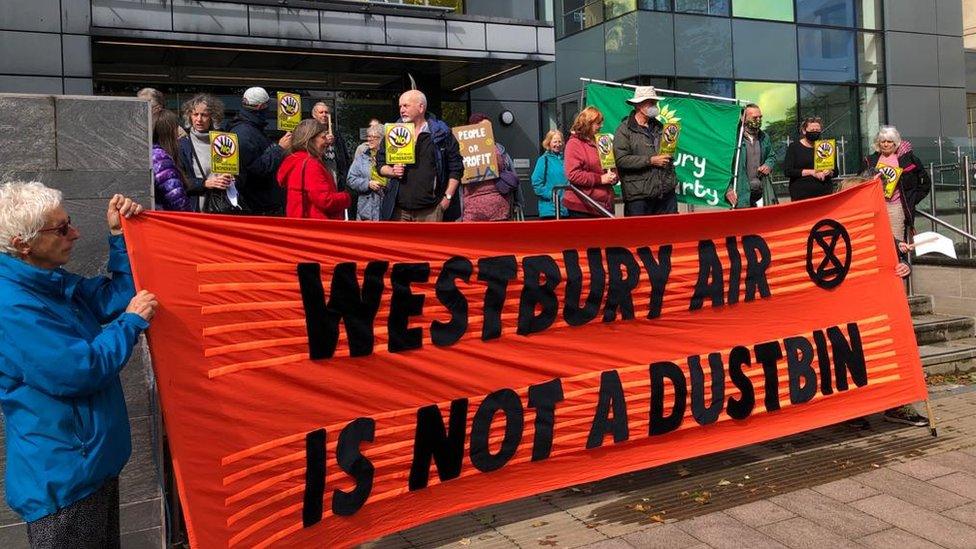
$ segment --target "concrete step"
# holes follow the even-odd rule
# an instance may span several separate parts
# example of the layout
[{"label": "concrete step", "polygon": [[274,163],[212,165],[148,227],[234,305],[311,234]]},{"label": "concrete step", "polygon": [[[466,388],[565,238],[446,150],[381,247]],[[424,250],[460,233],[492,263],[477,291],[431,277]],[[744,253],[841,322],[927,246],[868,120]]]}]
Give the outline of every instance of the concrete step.
[{"label": "concrete step", "polygon": [[948,315],[932,314],[925,314],[912,317],[917,341],[919,346],[973,337],[976,332],[974,328],[976,322],[973,318]]},{"label": "concrete step", "polygon": [[912,295],[908,299],[912,316],[923,315],[928,315],[933,313],[933,300],[931,296],[927,295]]},{"label": "concrete step", "polygon": [[965,338],[925,345],[921,345],[919,349],[924,370],[928,374],[946,374],[976,371],[976,337]]}]

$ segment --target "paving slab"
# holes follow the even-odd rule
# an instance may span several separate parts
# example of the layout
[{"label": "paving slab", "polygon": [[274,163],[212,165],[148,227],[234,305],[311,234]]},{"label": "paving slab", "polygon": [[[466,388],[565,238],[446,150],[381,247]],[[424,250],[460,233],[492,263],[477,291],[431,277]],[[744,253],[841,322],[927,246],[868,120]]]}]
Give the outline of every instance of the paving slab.
[{"label": "paving slab", "polygon": [[954,473],[955,469],[941,465],[925,458],[914,459],[904,462],[891,465],[888,467],[891,469],[923,481],[929,481],[936,478]]},{"label": "paving slab", "polygon": [[782,521],[773,523],[759,528],[759,531],[793,549],[822,549],[827,546],[833,549],[854,549],[860,547],[855,543],[822,526],[802,517],[795,517]]},{"label": "paving slab", "polygon": [[757,549],[762,548],[777,549],[784,548],[785,546],[755,529],[749,527],[723,513],[718,512],[693,518],[676,523],[677,527],[686,533],[716,549]]},{"label": "paving slab", "polygon": [[956,472],[951,474],[931,480],[931,484],[973,500],[976,500],[976,476],[961,472]]},{"label": "paving slab", "polygon": [[873,497],[851,503],[850,506],[943,547],[951,549],[970,549],[976,546],[976,529],[962,523],[886,494]]},{"label": "paving slab", "polygon": [[962,522],[971,526],[976,526],[976,503],[970,503],[943,512],[942,514],[947,517],[957,521]]},{"label": "paving slab", "polygon": [[634,547],[642,549],[674,549],[684,547],[691,547],[702,542],[678,528],[672,524],[660,524],[622,537],[622,539]]},{"label": "paving slab", "polygon": [[830,529],[847,538],[861,537],[891,527],[881,520],[852,507],[842,504],[833,499],[808,489],[804,489],[788,494],[772,498],[773,502],[820,525]]},{"label": "paving slab", "polygon": [[810,488],[819,493],[843,503],[847,503],[879,494],[880,492],[872,488],[851,479],[841,479],[836,481]]},{"label": "paving slab", "polygon": [[791,512],[768,500],[760,500],[758,501],[735,507],[724,511],[728,515],[746,525],[754,528],[764,526],[795,517],[795,513]]},{"label": "paving slab", "polygon": [[939,512],[966,504],[969,500],[967,498],[888,468],[882,468],[856,476],[854,480],[905,501],[932,511]]},{"label": "paving slab", "polygon": [[863,537],[856,541],[866,547],[878,549],[889,549],[893,548],[906,549],[940,549],[939,546],[929,541],[897,528],[893,528]]}]

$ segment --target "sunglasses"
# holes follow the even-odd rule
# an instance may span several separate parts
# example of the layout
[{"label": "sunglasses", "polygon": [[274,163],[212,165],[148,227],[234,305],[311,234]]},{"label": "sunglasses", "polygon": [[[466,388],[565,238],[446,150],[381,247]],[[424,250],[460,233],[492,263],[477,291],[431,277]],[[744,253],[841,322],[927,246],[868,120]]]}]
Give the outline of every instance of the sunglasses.
[{"label": "sunglasses", "polygon": [[63,237],[67,236],[70,231],[73,227],[70,216],[66,221],[54,227],[43,229],[38,230],[39,233],[48,232],[56,232],[59,236]]}]

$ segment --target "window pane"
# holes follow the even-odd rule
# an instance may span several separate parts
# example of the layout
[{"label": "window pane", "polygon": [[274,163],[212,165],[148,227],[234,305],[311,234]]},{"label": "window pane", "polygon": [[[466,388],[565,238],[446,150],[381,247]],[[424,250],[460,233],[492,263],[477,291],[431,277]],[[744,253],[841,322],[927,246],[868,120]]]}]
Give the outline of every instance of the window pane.
[{"label": "window pane", "polygon": [[605,11],[605,18],[609,19],[637,10],[637,0],[603,0]]},{"label": "window pane", "polygon": [[800,79],[837,82],[856,82],[855,50],[855,35],[852,31],[798,27],[798,44]]},{"label": "window pane", "polygon": [[734,0],[733,5],[733,16],[738,17],[784,21],[794,21],[793,0]]},{"label": "window pane", "polygon": [[728,16],[729,12],[729,0],[675,0],[675,11],[679,12],[712,15]]},{"label": "window pane", "polygon": [[797,22],[823,25],[849,27],[854,26],[854,0],[804,0],[797,3]]},{"label": "window pane", "polygon": [[655,11],[671,11],[671,0],[640,0],[638,5],[640,10]]},{"label": "window pane", "polygon": [[797,87],[795,83],[779,83],[739,81],[735,83],[735,94],[736,98],[745,100],[759,105],[763,113],[763,129],[770,136],[774,153],[773,180],[784,179],[781,167],[786,148],[790,140],[795,140],[797,121],[797,105],[796,101]]},{"label": "window pane", "polygon": [[881,29],[882,7],[881,9],[882,0],[860,0],[858,14],[858,25],[860,28],[875,29]]},{"label": "window pane", "polygon": [[580,0],[563,0],[563,12],[560,18],[561,25],[558,25],[557,34],[561,36],[569,35],[603,22],[603,2],[600,0],[591,0],[587,2]]},{"label": "window pane", "polygon": [[885,111],[884,104],[884,95],[881,90],[877,88],[864,86],[859,89],[859,97],[861,137],[861,146],[862,156],[869,154],[872,150],[872,145],[875,137],[880,128]]},{"label": "window pane", "polygon": [[724,79],[698,79],[678,78],[675,82],[675,90],[706,95],[733,98],[735,94],[733,81]]},{"label": "window pane", "polygon": [[883,39],[881,33],[863,33],[858,33],[858,57],[859,81],[863,83],[870,83],[875,84],[884,82]]},{"label": "window pane", "polygon": [[860,169],[860,154],[861,138],[857,129],[858,116],[857,107],[857,89],[849,86],[800,84],[800,119],[815,116],[823,119],[823,134],[825,139],[838,139],[838,163],[841,174],[859,173]]}]

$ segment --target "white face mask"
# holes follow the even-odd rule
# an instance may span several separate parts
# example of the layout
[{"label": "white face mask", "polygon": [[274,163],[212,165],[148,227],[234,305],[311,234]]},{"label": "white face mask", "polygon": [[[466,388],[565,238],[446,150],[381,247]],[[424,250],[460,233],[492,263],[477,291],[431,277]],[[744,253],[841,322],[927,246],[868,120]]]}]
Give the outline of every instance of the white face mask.
[{"label": "white face mask", "polygon": [[656,105],[654,106],[650,106],[643,109],[643,114],[650,119],[656,118],[659,114],[659,109]]}]

